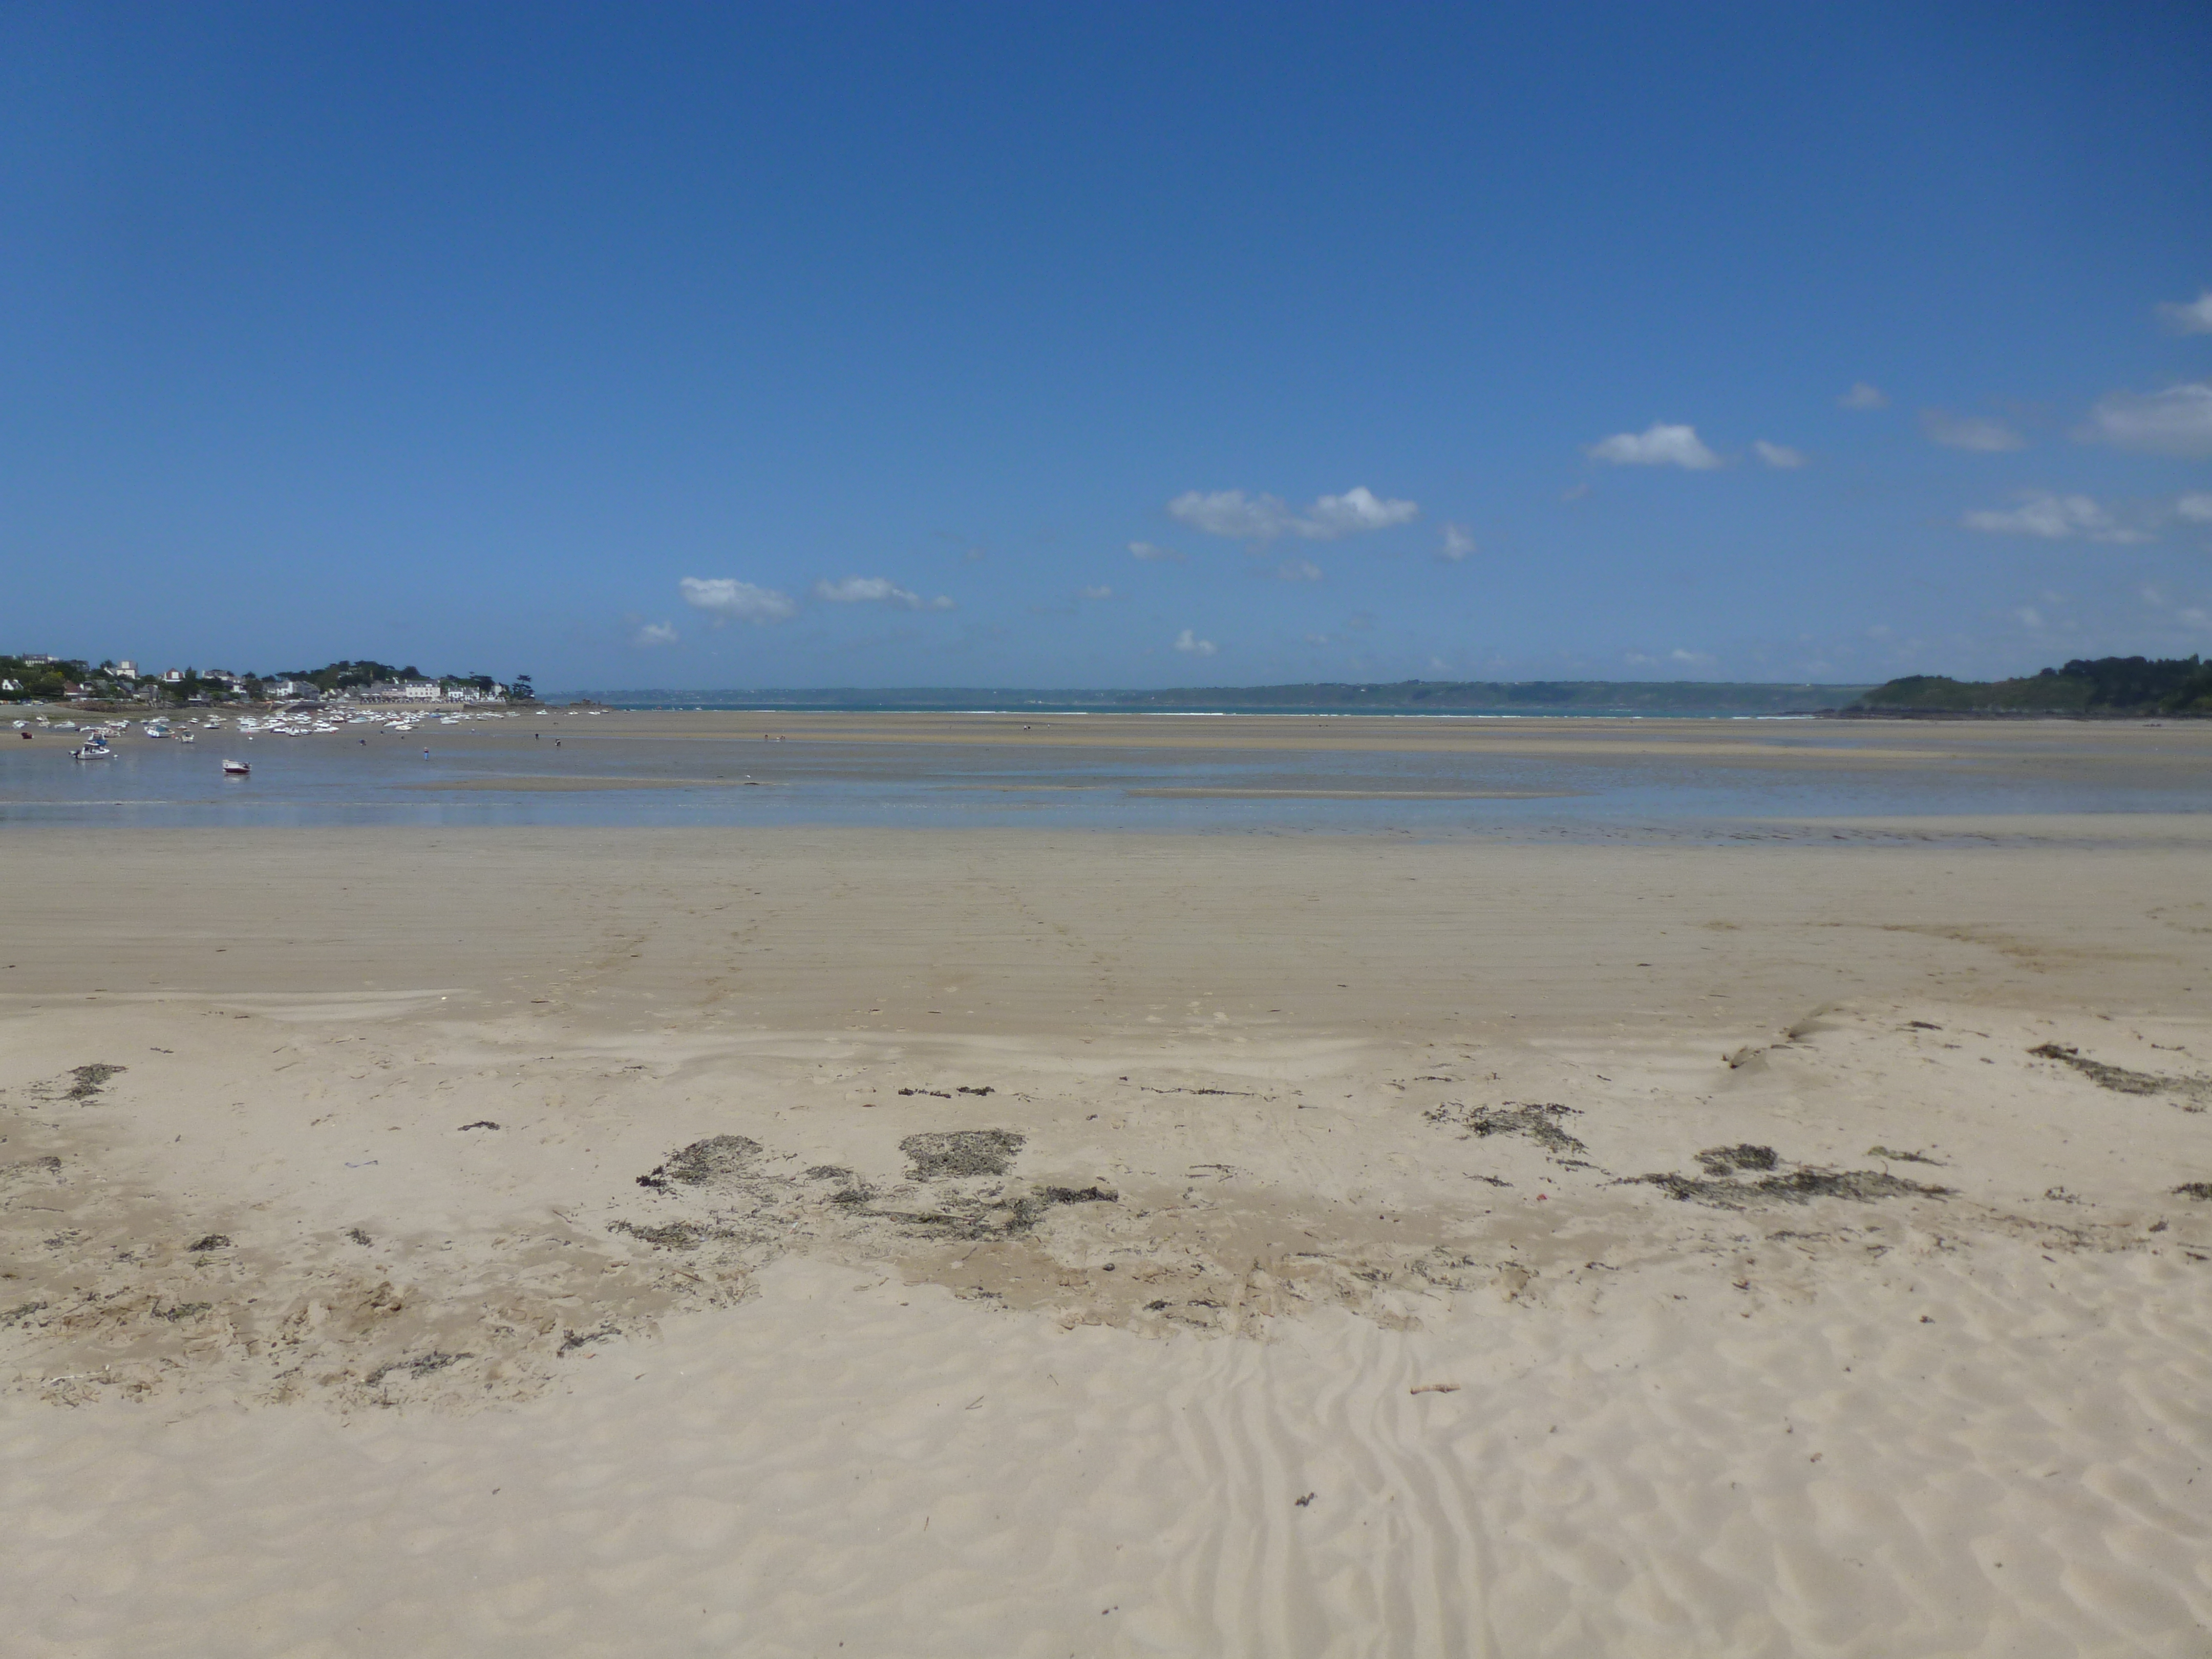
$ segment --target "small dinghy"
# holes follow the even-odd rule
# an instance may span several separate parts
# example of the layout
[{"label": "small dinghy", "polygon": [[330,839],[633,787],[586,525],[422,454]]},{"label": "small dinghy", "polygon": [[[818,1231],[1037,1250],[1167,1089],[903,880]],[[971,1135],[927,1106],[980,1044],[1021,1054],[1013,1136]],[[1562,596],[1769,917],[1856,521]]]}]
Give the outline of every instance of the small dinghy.
[{"label": "small dinghy", "polygon": [[250,766],[246,762],[233,759],[226,759],[222,764],[222,772],[228,776],[246,776],[250,775]]},{"label": "small dinghy", "polygon": [[113,757],[113,750],[107,746],[105,742],[95,739],[70,750],[73,758],[81,761]]}]

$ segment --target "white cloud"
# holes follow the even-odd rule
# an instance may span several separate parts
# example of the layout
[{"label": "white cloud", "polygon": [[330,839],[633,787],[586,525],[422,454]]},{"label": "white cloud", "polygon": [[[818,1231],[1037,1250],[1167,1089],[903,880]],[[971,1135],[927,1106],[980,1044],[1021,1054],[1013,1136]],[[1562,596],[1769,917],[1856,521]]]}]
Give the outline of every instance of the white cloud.
[{"label": "white cloud", "polygon": [[1186,556],[1176,550],[1155,545],[1146,542],[1139,541],[1128,544],[1128,550],[1133,557],[1140,561],[1152,562],[1170,561],[1178,562],[1185,562]]},{"label": "white cloud", "polygon": [[1686,666],[1709,667],[1717,664],[1717,659],[1711,654],[1693,652],[1678,647],[1662,657],[1642,653],[1632,652],[1626,653],[1625,660],[1632,665],[1647,666]]},{"label": "white cloud", "polygon": [[1303,636],[1303,642],[1310,646],[1319,647],[1327,646],[1330,641],[1327,635],[1316,632],[1309,632]]},{"label": "white cloud", "polygon": [[797,605],[783,592],[731,579],[702,579],[685,577],[678,584],[684,604],[714,615],[718,623],[736,619],[763,624],[783,621],[796,614]]},{"label": "white cloud", "polygon": [[1979,510],[1966,514],[1961,521],[1965,527],[1984,532],[2028,536],[2055,540],[2081,538],[2101,543],[2130,544],[2149,540],[2148,534],[2121,524],[2091,498],[2080,495],[2059,495],[2048,492],[2033,492],[2023,496],[2016,507],[2008,510]]},{"label": "white cloud", "polygon": [[1080,590],[1079,597],[1086,600],[1106,600],[1115,597],[1115,591],[1109,585],[1086,586]]},{"label": "white cloud", "polygon": [[1255,540],[1270,539],[1284,532],[1293,514],[1280,499],[1267,495],[1249,499],[1242,490],[1205,492],[1188,490],[1167,505],[1168,514],[1180,522],[1212,535]]},{"label": "white cloud", "polygon": [[2206,289],[2193,303],[2161,303],[2157,307],[2158,313],[2170,330],[2180,334],[2197,334],[2212,333],[2212,289]]},{"label": "white cloud", "polygon": [[1586,453],[1593,459],[1619,465],[1676,465],[1690,470],[1711,470],[1723,465],[1723,461],[1698,439],[1692,426],[1655,423],[1641,434],[1618,434],[1589,447]]},{"label": "white cloud", "polygon": [[2212,524],[2212,493],[2193,492],[2179,497],[2174,510],[2180,518],[2191,522]]},{"label": "white cloud", "polygon": [[2199,607],[2186,607],[2176,613],[2179,619],[2193,626],[2200,628],[2212,626],[2212,615]]},{"label": "white cloud", "polygon": [[2032,606],[2023,606],[2017,609],[2014,613],[2017,619],[2024,627],[2032,629],[2041,629],[2045,625],[2045,619],[2039,611]]},{"label": "white cloud", "polygon": [[1213,641],[1195,637],[1192,629],[1185,628],[1174,642],[1174,648],[1179,652],[1203,658],[1214,655],[1218,648]]},{"label": "white cloud", "polygon": [[1322,580],[1323,573],[1319,567],[1307,560],[1290,560],[1285,562],[1269,573],[1277,580],[1292,582],[1307,582]]},{"label": "white cloud", "polygon": [[2137,394],[2122,392],[2109,394],[2094,405],[2087,425],[2079,435],[2121,447],[2178,456],[2212,455],[2212,382],[2180,384],[2153,394]]},{"label": "white cloud", "polygon": [[1419,517],[1419,506],[1412,501],[1379,498],[1362,485],[1337,496],[1323,495],[1316,500],[1304,521],[1293,526],[1297,534],[1316,539],[1334,539],[1344,535],[1363,533],[1408,523]]},{"label": "white cloud", "polygon": [[1887,407],[1889,398],[1876,387],[1864,381],[1856,383],[1837,400],[1838,407],[1854,410],[1870,410]]},{"label": "white cloud", "polygon": [[1942,446],[1977,453],[2003,453],[2025,448],[2026,440],[2000,422],[1987,417],[1951,415],[1942,410],[1927,410],[1921,414],[1922,428],[1929,440]]},{"label": "white cloud", "polygon": [[1770,468],[1786,470],[1800,468],[1806,465],[1807,458],[1802,453],[1789,447],[1775,444],[1764,440],[1755,440],[1752,447],[1759,459]]},{"label": "white cloud", "polygon": [[633,630],[629,640],[632,644],[642,647],[654,647],[676,643],[681,636],[672,623],[640,623]]},{"label": "white cloud", "polygon": [[1170,516],[1191,527],[1214,536],[1262,543],[1288,533],[1309,539],[1332,540],[1408,523],[1419,515],[1417,502],[1378,497],[1363,485],[1337,495],[1322,495],[1302,514],[1271,494],[1249,497],[1243,490],[1187,491],[1166,504]]},{"label": "white cloud", "polygon": [[1462,562],[1477,551],[1476,541],[1469,531],[1459,525],[1448,522],[1442,526],[1442,541],[1437,555],[1438,558],[1448,562]]},{"label": "white cloud", "polygon": [[915,592],[898,586],[886,578],[851,576],[834,583],[821,579],[813,585],[812,592],[817,599],[832,603],[882,603],[908,611],[949,611],[957,607],[950,598],[943,595],[926,601]]}]

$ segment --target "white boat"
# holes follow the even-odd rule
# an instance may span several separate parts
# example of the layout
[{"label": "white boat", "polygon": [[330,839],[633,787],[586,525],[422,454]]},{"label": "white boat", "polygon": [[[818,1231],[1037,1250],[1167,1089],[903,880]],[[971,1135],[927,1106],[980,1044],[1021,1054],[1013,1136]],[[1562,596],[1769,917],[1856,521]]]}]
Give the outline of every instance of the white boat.
[{"label": "white boat", "polygon": [[234,759],[227,759],[222,763],[222,771],[226,775],[246,776],[250,775],[250,765],[243,761]]},{"label": "white boat", "polygon": [[96,738],[70,750],[73,759],[82,761],[112,757],[113,750],[107,746],[104,741]]},{"label": "white boat", "polygon": [[191,744],[196,740],[194,733],[188,732],[175,734],[175,741],[183,744]]}]

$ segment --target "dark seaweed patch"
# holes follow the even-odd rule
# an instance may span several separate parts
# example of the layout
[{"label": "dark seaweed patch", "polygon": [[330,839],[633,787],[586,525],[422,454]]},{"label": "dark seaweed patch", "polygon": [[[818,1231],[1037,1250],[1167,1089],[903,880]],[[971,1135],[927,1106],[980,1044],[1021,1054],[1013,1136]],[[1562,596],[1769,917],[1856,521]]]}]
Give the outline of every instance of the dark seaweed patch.
[{"label": "dark seaweed patch", "polygon": [[109,1080],[128,1070],[124,1066],[103,1063],[92,1063],[74,1067],[60,1078],[33,1087],[29,1091],[34,1099],[87,1102],[100,1095]]},{"label": "dark seaweed patch", "polygon": [[2207,1100],[2212,1100],[2212,1079],[2163,1076],[2137,1072],[2083,1056],[2073,1046],[2048,1042],[2028,1050],[2031,1056],[2055,1060],[2071,1067],[2102,1088],[2126,1094],[2143,1096],[2163,1094],[2183,1096],[2194,1103],[2184,1105],[2185,1111],[2203,1112]]},{"label": "dark seaweed patch", "polygon": [[1896,1161],[1902,1161],[1940,1167],[1942,1161],[1929,1158],[1919,1152],[1890,1148],[1880,1144],[1868,1148],[1866,1155]]},{"label": "dark seaweed patch", "polygon": [[424,1354],[388,1363],[368,1374],[364,1382],[370,1387],[379,1386],[386,1377],[402,1371],[418,1378],[434,1373],[472,1355],[467,1352],[448,1352],[441,1351],[432,1351]]},{"label": "dark seaweed patch", "polygon": [[1004,1176],[1026,1141],[1024,1136],[1017,1132],[993,1129],[925,1133],[909,1136],[900,1141],[900,1149],[912,1161],[914,1179]]},{"label": "dark seaweed patch", "polygon": [[1621,1184],[1652,1184],[1674,1199],[1736,1210],[1763,1202],[1804,1203],[1819,1197],[1837,1197],[1862,1202],[1900,1196],[1948,1196],[1952,1189],[1913,1182],[1878,1170],[1836,1171],[1801,1169],[1750,1182],[1727,1177],[1700,1179],[1674,1174],[1656,1174],[1625,1178]]},{"label": "dark seaweed patch", "polygon": [[1735,1146],[1709,1148],[1696,1154],[1697,1160],[1707,1176],[1719,1177],[1741,1171],[1771,1171],[1778,1167],[1778,1157],[1772,1147],[1745,1143]]},{"label": "dark seaweed patch", "polygon": [[1498,1107],[1468,1107],[1449,1102],[1423,1114],[1427,1121],[1455,1124],[1470,1135],[1485,1138],[1501,1133],[1524,1134],[1552,1152],[1581,1153],[1589,1150],[1580,1139],[1562,1129],[1559,1121],[1568,1115],[1579,1115],[1577,1109],[1556,1103],[1522,1103],[1508,1102]]},{"label": "dark seaweed patch", "polygon": [[724,1133],[690,1144],[647,1175],[636,1177],[639,1186],[664,1190],[672,1183],[697,1186],[729,1180],[744,1174],[746,1166],[762,1150],[759,1144],[747,1137]]},{"label": "dark seaweed patch", "polygon": [[694,1249],[707,1237],[725,1235],[690,1223],[678,1222],[642,1227],[620,1220],[610,1224],[608,1231],[623,1233],[656,1248],[670,1249]]}]

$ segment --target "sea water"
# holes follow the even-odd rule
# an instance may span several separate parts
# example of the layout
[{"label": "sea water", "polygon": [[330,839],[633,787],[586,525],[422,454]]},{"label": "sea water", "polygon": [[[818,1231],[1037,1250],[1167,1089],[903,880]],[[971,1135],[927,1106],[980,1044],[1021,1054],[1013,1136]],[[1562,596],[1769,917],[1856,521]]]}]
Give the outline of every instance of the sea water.
[{"label": "sea water", "polygon": [[[189,745],[131,734],[116,738],[113,759],[76,762],[62,734],[0,738],[0,824],[162,825],[1023,826],[1133,831],[1396,834],[1587,839],[1764,836],[1803,820],[2212,811],[2212,768],[2197,763],[2078,765],[2081,727],[2057,728],[2044,759],[2033,742],[1954,764],[1939,751],[1904,762],[1883,751],[1897,728],[1854,723],[1761,721],[1756,753],[1669,753],[1666,743],[1637,752],[1399,752],[1364,749],[1188,747],[1187,720],[1158,714],[1180,727],[1175,746],[1060,745],[1031,737],[1017,743],[893,743],[626,734],[620,717],[547,719],[534,738],[526,722],[486,721],[398,735],[356,727],[301,737],[209,731]],[[222,761],[247,760],[250,776],[225,777]]]}]

